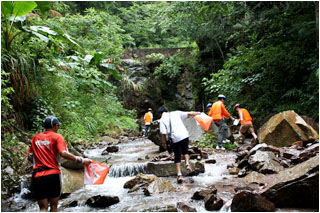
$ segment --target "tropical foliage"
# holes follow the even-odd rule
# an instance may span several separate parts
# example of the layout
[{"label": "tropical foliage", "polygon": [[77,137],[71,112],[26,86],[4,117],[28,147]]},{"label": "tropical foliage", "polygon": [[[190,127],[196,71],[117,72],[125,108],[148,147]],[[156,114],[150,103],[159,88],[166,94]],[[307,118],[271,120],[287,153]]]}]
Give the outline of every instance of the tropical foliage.
[{"label": "tropical foliage", "polygon": [[[258,126],[271,114],[286,110],[295,110],[298,114],[307,115],[317,120],[319,116],[319,79],[318,2],[287,2],[227,1],[223,2],[211,1],[135,2],[75,1],[58,2],[24,1],[1,1],[1,114],[2,168],[13,167],[17,172],[21,167],[24,157],[15,152],[15,144],[42,130],[41,121],[48,114],[58,116],[62,123],[61,130],[68,144],[89,143],[96,140],[103,134],[114,136],[122,134],[125,130],[137,130],[135,111],[124,109],[120,101],[127,90],[139,90],[143,89],[132,81],[120,67],[122,53],[131,48],[192,48],[188,53],[179,52],[167,58],[159,54],[152,54],[147,57],[147,62],[154,77],[160,86],[163,102],[173,110],[181,107],[176,95],[178,82],[186,71],[190,73],[194,99],[196,104],[195,109],[202,110],[207,103],[215,101],[218,94],[222,93],[227,96],[226,104],[229,111],[235,114],[231,107],[236,103],[240,103],[249,110]],[[17,177],[9,174],[8,170],[3,170],[2,175],[3,184],[7,184],[9,193],[15,189],[11,184],[17,181]],[[214,137],[208,136],[198,143],[199,146],[213,146]]]}]

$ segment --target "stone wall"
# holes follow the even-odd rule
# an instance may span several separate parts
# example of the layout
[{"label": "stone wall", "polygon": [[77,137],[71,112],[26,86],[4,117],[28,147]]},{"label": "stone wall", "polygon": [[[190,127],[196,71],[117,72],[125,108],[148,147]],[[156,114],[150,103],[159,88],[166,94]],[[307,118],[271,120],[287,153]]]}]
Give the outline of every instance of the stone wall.
[{"label": "stone wall", "polygon": [[189,54],[192,49],[193,48],[159,48],[155,49],[133,49],[125,51],[121,57],[123,59],[130,59],[139,58],[140,61],[145,61],[147,55],[149,55],[153,53],[160,53],[164,55],[166,57],[168,57],[175,54],[178,50],[185,51],[187,55],[188,54]]}]

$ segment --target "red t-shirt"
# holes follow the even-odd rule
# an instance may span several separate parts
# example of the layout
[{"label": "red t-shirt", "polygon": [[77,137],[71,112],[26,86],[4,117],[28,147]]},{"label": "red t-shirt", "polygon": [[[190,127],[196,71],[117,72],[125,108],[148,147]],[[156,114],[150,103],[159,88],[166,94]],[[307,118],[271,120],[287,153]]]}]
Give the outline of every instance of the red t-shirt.
[{"label": "red t-shirt", "polygon": [[46,131],[36,135],[33,137],[31,146],[28,154],[33,153],[33,169],[36,169],[40,167],[48,167],[53,169],[38,172],[35,174],[35,178],[37,177],[49,175],[54,174],[60,174],[61,172],[59,168],[60,162],[60,157],[59,153],[67,150],[66,144],[62,135],[56,133],[51,131]]}]

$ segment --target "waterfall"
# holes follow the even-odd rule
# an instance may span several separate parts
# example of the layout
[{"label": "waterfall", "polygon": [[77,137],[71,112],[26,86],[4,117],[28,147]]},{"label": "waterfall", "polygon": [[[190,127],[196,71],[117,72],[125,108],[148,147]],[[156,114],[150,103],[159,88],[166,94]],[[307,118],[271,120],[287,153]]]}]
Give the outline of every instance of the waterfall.
[{"label": "waterfall", "polygon": [[122,163],[124,164],[112,165],[110,168],[108,176],[113,177],[119,177],[134,176],[138,174],[139,173],[145,173],[146,171],[147,163]]}]

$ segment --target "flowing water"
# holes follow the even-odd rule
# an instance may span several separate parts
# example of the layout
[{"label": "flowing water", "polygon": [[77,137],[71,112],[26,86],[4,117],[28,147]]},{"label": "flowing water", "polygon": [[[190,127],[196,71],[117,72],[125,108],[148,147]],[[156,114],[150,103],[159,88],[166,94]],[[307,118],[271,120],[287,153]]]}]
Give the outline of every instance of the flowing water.
[{"label": "flowing water", "polygon": [[[218,153],[208,157],[216,159],[216,164],[205,164],[205,172],[193,177],[186,177],[183,184],[176,184],[176,177],[166,177],[172,184],[176,188],[176,192],[169,192],[158,194],[153,194],[150,196],[145,196],[142,191],[128,193],[128,189],[123,188],[123,185],[137,174],[145,172],[145,166],[148,160],[145,159],[147,155],[153,154],[158,151],[158,147],[148,140],[138,140],[125,143],[119,145],[119,152],[106,155],[101,155],[102,151],[106,148],[100,149],[99,148],[85,151],[85,155],[90,158],[102,162],[108,159],[108,165],[113,164],[103,185],[87,185],[71,194],[68,198],[63,199],[59,201],[59,211],[64,211],[68,212],[75,211],[87,212],[94,211],[126,212],[149,211],[164,211],[169,206],[176,207],[178,202],[184,202],[198,211],[205,212],[204,201],[195,201],[190,199],[195,192],[205,188],[222,180],[227,180],[232,177],[228,174],[227,164],[233,163],[235,159],[235,154],[231,152]],[[105,209],[92,208],[85,205],[86,199],[96,195],[100,195],[119,196],[120,202]],[[13,202],[17,208],[24,206],[26,207],[19,211],[38,211],[38,207],[36,203],[22,199],[21,194],[14,197]],[[218,192],[218,194],[223,200],[228,201],[232,199],[232,195],[227,192]],[[73,201],[77,201],[76,207],[66,207]],[[230,211],[225,205],[220,211]]]}]

